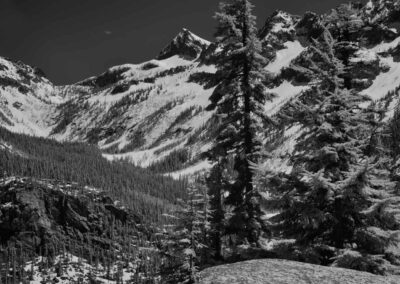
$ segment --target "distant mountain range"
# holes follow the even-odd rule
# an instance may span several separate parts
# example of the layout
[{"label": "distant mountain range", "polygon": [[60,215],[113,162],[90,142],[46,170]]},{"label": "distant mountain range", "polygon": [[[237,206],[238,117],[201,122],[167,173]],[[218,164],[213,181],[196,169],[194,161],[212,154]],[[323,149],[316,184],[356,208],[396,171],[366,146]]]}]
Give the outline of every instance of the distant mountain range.
[{"label": "distant mountain range", "polygon": [[[197,36],[185,28],[160,52],[158,58],[139,64],[127,64],[110,68],[101,74],[67,86],[54,86],[40,70],[5,58],[0,58],[0,125],[11,131],[52,138],[61,141],[77,141],[97,144],[108,159],[126,158],[138,165],[145,167],[168,160],[178,153],[185,152],[185,158],[171,173],[176,177],[206,169],[211,166],[201,155],[209,148],[214,132],[214,113],[207,110],[208,99],[218,82],[215,65],[219,51],[217,46]],[[265,105],[265,111],[280,124],[281,132],[277,142],[267,163],[276,171],[286,171],[291,168],[287,161],[302,130],[302,124],[289,122],[283,118],[290,110],[287,103],[294,99],[299,99],[312,106],[312,99],[302,98],[305,90],[318,83],[300,72],[299,68],[306,67],[310,43],[321,32],[322,24],[328,22],[332,14],[318,15],[310,12],[300,17],[276,10],[266,21],[259,34],[262,40],[264,55],[270,62],[264,67],[269,73],[266,89],[276,96]],[[386,108],[384,119],[388,119],[392,114],[398,96],[400,67],[400,22],[398,1],[370,1],[364,6],[359,5],[353,21],[359,21],[359,28],[350,35],[358,44],[352,50],[348,73],[352,86]],[[332,27],[340,23],[331,22]],[[333,33],[337,38],[341,35]]]}]

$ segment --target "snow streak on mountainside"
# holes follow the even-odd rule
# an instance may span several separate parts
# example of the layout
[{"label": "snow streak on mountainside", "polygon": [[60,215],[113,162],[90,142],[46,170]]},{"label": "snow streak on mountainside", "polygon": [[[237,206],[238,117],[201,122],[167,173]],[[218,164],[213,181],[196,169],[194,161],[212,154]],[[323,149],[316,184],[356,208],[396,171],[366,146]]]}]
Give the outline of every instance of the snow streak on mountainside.
[{"label": "snow streak on mountainside", "polygon": [[[90,112],[83,111],[74,118],[74,123],[67,126],[65,130],[53,133],[55,138],[62,139],[88,139],[97,143],[108,152],[123,153],[115,157],[130,157],[137,163],[147,167],[151,162],[158,159],[161,155],[154,155],[155,152],[166,153],[184,146],[188,137],[205,124],[210,118],[212,114],[204,110],[208,103],[208,97],[212,94],[213,88],[204,89],[201,85],[191,81],[194,75],[205,73],[214,73],[215,69],[211,66],[200,66],[198,62],[184,60],[177,56],[162,60],[155,60],[139,65],[126,65],[110,69],[109,73],[118,73],[121,78],[117,83],[96,92],[85,100],[86,108]],[[170,150],[163,150],[162,148],[173,145]],[[77,106],[82,98],[80,96],[77,100]],[[72,105],[76,101],[71,101]]]},{"label": "snow streak on mountainside", "polygon": [[[160,53],[156,59],[140,64],[127,64],[110,68],[103,74],[89,78],[71,86],[55,87],[36,69],[0,58],[0,124],[13,131],[54,138],[58,140],[83,141],[99,145],[109,160],[124,158],[147,168],[157,162],[161,163],[178,154],[185,153],[185,157],[180,166],[169,171],[175,177],[209,168],[202,155],[210,146],[214,133],[216,120],[212,112],[206,110],[209,97],[219,82],[215,66],[219,50],[214,44],[202,39],[184,28]],[[299,99],[314,108],[307,92],[317,84],[312,75],[303,72],[308,66],[307,58],[312,52],[310,46],[325,25],[335,30],[334,12],[321,16],[308,12],[301,18],[278,10],[269,17],[260,32],[264,54],[268,61],[264,69],[268,72],[266,91],[275,95],[265,106],[265,110],[281,127],[281,133],[265,139],[270,143],[271,139],[279,141],[273,149],[268,165],[278,171],[287,171],[291,166],[286,164],[302,131],[303,125],[285,119],[291,111],[290,103]],[[386,108],[386,120],[392,114],[398,94],[387,96],[400,85],[400,49],[399,22],[400,6],[398,1],[370,1],[367,5],[357,8],[355,14],[348,17],[359,23],[359,29],[350,35],[355,41],[362,38],[353,49],[348,72],[352,86]]]},{"label": "snow streak on mountainside", "polygon": [[39,69],[32,68],[19,62],[12,62],[0,57],[0,124],[10,130],[40,136],[48,136],[51,130],[51,114],[54,113],[54,105],[63,99],[55,93],[55,88],[43,75]]}]

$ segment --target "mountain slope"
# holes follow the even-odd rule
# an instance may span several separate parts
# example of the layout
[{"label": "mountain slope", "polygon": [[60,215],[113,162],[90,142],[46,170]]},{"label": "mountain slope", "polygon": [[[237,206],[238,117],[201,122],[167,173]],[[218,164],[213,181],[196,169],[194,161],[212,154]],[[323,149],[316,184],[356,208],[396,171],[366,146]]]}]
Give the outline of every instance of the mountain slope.
[{"label": "mountain slope", "polygon": [[151,240],[152,230],[150,226],[143,226],[143,220],[131,210],[125,208],[120,202],[116,202],[105,192],[88,187],[82,187],[76,184],[70,184],[52,180],[32,179],[12,177],[5,179],[0,179],[0,228],[2,233],[0,237],[0,282],[5,283],[15,282],[34,283],[93,283],[94,279],[99,278],[100,283],[120,283],[121,279],[134,281],[138,284],[138,279],[155,278],[148,269],[145,276],[142,271],[143,267],[156,267],[157,251]]},{"label": "mountain slope", "polygon": [[201,38],[194,34],[190,31],[184,28],[172,41],[172,42],[165,47],[160,53],[157,58],[159,60],[167,59],[173,56],[178,55],[184,58],[191,60],[195,59],[202,53],[204,49],[208,48],[211,43]]},{"label": "mountain slope", "polygon": [[[56,87],[35,73],[35,69],[2,59],[4,68],[0,68],[0,78],[5,78],[0,93],[2,99],[0,116],[2,125],[11,130],[63,140],[87,142],[99,145],[107,159],[111,160],[125,158],[140,166],[161,169],[165,172],[173,172],[175,177],[208,168],[210,164],[204,162],[202,155],[210,146],[216,120],[212,112],[205,110],[209,103],[208,99],[218,82],[215,65],[219,50],[216,46],[184,29],[161,51],[157,59],[139,64],[127,64],[113,67],[98,76],[92,77],[70,86]],[[326,25],[335,37],[340,37],[340,21],[350,21],[359,27],[349,35],[351,40],[357,43],[352,48],[347,76],[352,86],[371,98],[371,102],[378,100],[385,109],[386,121],[392,113],[398,94],[387,96],[398,88],[400,37],[397,29],[399,21],[396,16],[400,9],[397,1],[370,1],[366,6],[352,5],[347,15],[342,8],[321,16],[309,12],[302,16],[294,16],[278,10],[269,17],[260,32],[264,55],[269,61],[265,67],[269,74],[265,91],[275,94],[274,99],[265,105],[265,110],[280,126],[279,135],[274,135],[273,141],[269,137],[265,140],[280,147],[272,147],[272,157],[266,164],[278,171],[291,169],[284,162],[291,153],[303,126],[287,118],[291,111],[290,104],[298,99],[313,107],[311,86],[318,84],[311,75],[303,72],[308,65],[307,57],[312,55],[311,42],[319,36]],[[26,82],[22,78],[20,68],[33,79]],[[340,12],[349,18],[342,20]],[[177,156],[186,158],[177,160]]]},{"label": "mountain slope", "polygon": [[61,102],[63,99],[57,93],[56,88],[44,75],[39,69],[28,66],[20,62],[13,62],[0,57],[0,124],[12,131],[26,133],[39,136],[48,136],[51,130],[52,116],[54,112],[54,104]]},{"label": "mountain slope", "polygon": [[[137,164],[147,166],[162,155],[153,155],[154,151],[161,150],[165,156],[168,152],[161,149],[170,145],[176,145],[170,150],[183,146],[190,135],[210,119],[211,113],[205,111],[212,88],[206,90],[200,85],[190,80],[196,74],[203,72],[211,73],[215,71],[212,66],[204,66],[195,61],[189,61],[178,56],[174,56],[163,60],[154,60],[138,65],[125,65],[112,68],[101,76],[116,76],[120,77],[116,83],[92,87],[87,96],[74,99],[59,108],[61,112],[62,119],[66,118],[70,109],[74,111],[70,123],[61,128],[61,120],[51,136],[57,139],[63,139],[85,141],[99,144],[102,149],[109,153],[127,153],[137,150],[132,154],[121,155],[116,157],[132,157]],[[99,78],[79,83],[83,85],[90,85]]]},{"label": "mountain slope", "polygon": [[169,177],[165,177],[137,167],[129,163],[119,162],[112,163],[103,158],[101,152],[96,147],[81,143],[61,143],[53,140],[12,133],[0,127],[0,178],[11,176],[17,176],[38,179],[54,180],[66,184],[74,184],[83,187],[95,188],[106,193],[111,197],[122,202],[124,206],[133,210],[141,217],[146,216],[146,220],[151,223],[160,221],[162,214],[173,209],[176,200],[184,197],[185,182],[173,180]]}]

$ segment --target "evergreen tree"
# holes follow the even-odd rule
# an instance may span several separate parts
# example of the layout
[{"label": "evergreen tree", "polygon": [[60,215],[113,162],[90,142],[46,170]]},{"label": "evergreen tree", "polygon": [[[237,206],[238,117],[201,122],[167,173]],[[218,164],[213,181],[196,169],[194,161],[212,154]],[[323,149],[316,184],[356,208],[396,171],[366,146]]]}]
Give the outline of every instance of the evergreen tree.
[{"label": "evergreen tree", "polygon": [[[349,170],[349,164],[352,160],[353,149],[346,150],[346,144],[350,146],[348,135],[340,128],[349,125],[342,120],[347,119],[348,113],[344,113],[346,117],[338,112],[347,111],[346,98],[347,94],[342,94],[343,80],[339,77],[343,69],[341,62],[336,58],[334,48],[335,43],[329,31],[325,30],[320,39],[314,41],[305,59],[309,71],[317,76],[315,86],[307,93],[314,98],[314,105],[310,106],[306,101],[296,100],[292,104],[297,113],[305,113],[295,118],[303,117],[303,123],[307,128],[307,132],[298,143],[297,148],[305,151],[297,154],[292,157],[294,168],[292,172],[278,188],[277,197],[283,206],[283,211],[280,215],[280,226],[285,236],[295,237],[299,243],[308,244],[325,235],[327,230],[331,229],[329,221],[333,218],[327,218],[328,205],[332,200],[334,192],[338,190],[336,182],[344,179],[343,170]],[[339,96],[346,100],[342,101],[338,100]],[[339,145],[344,148],[338,152]],[[282,201],[282,189],[285,194]]]},{"label": "evergreen tree", "polygon": [[253,185],[253,173],[251,165],[259,160],[261,143],[260,134],[262,130],[263,123],[267,122],[263,106],[266,99],[263,82],[265,75],[263,71],[265,60],[261,55],[261,44],[257,36],[256,21],[252,14],[253,6],[248,0],[236,0],[221,3],[220,10],[216,15],[218,26],[216,34],[217,43],[221,50],[217,64],[218,72],[222,79],[220,83],[210,98],[211,102],[210,108],[215,108],[220,121],[220,130],[213,148],[209,153],[210,159],[223,166],[229,155],[234,156],[234,168],[237,174],[228,189],[227,204],[234,207],[234,213],[229,224],[230,230],[238,235],[241,242],[247,241],[254,244],[258,242],[262,228],[261,211],[259,207],[259,195],[257,189]]},{"label": "evergreen tree", "polygon": [[332,10],[332,12],[326,16],[325,22],[327,27],[337,40],[335,49],[338,51],[337,56],[342,62],[345,68],[340,76],[344,79],[344,87],[349,89],[352,88],[352,79],[350,58],[359,48],[359,44],[361,40],[359,29],[363,27],[364,23],[360,13],[360,7],[353,3],[346,3],[341,5],[337,8]]},{"label": "evergreen tree", "polygon": [[223,168],[220,164],[216,164],[211,170],[209,175],[207,179],[208,193],[210,197],[209,208],[210,206],[210,212],[208,220],[210,221],[210,226],[209,239],[210,249],[212,253],[215,260],[219,261],[223,259],[222,245],[222,237],[224,234],[225,220],[224,197],[224,193],[229,185],[224,177],[223,172]]},{"label": "evergreen tree", "polygon": [[169,226],[169,239],[166,244],[167,254],[169,265],[173,272],[172,275],[168,275],[168,279],[164,279],[168,283],[195,283],[195,278],[199,265],[203,264],[207,245],[208,220],[207,196],[204,188],[201,184],[197,183],[189,185],[188,192],[188,199],[175,214],[176,225]]},{"label": "evergreen tree", "polygon": [[[292,173],[281,181],[275,189],[282,211],[275,220],[276,227],[283,236],[297,239],[298,245],[314,250],[318,255],[320,263],[329,263],[333,261],[332,257],[336,256],[336,264],[377,273],[382,273],[376,260],[361,263],[362,255],[355,261],[344,264],[349,256],[344,249],[355,247],[359,253],[368,255],[378,254],[372,249],[377,238],[388,245],[389,237],[384,241],[382,236],[378,237],[377,232],[390,228],[375,214],[378,204],[386,204],[383,197],[392,195],[393,185],[385,168],[386,163],[382,158],[381,146],[376,141],[376,130],[379,125],[376,118],[377,111],[373,106],[366,109],[360,107],[361,103],[370,100],[354,91],[346,89],[342,77],[344,65],[336,56],[336,44],[327,28],[324,33],[310,48],[308,58],[308,71],[314,73],[317,79],[314,86],[304,97],[313,97],[314,105],[307,105],[304,101],[298,100],[292,103],[297,112],[303,113],[305,133],[300,137],[292,161],[294,167]],[[397,228],[390,219],[391,230]],[[385,252],[381,245],[380,253]],[[322,250],[323,246],[330,249]]]},{"label": "evergreen tree", "polygon": [[[171,178],[156,174],[146,169],[141,169],[126,161],[120,161],[110,162],[103,158],[99,149],[93,146],[82,143],[55,142],[54,140],[13,133],[0,126],[0,139],[19,150],[11,152],[7,149],[0,149],[0,178],[10,176],[21,176],[42,179],[50,179],[64,182],[77,183],[100,189],[109,192],[112,197],[119,200],[124,200],[126,206],[143,216],[147,222],[158,222],[158,217],[163,213],[171,210],[176,199],[181,198],[184,194],[186,186],[186,180],[175,181]],[[27,155],[21,155],[17,153],[24,153]]]}]

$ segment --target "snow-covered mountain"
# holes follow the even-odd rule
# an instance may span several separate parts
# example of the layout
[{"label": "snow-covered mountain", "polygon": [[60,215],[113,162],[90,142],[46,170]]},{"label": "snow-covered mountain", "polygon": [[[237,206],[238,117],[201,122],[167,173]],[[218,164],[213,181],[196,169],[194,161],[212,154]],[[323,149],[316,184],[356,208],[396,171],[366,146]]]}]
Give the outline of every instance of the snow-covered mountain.
[{"label": "snow-covered mountain", "polygon": [[26,65],[20,62],[14,62],[0,57],[0,124],[11,130],[40,136],[47,136],[50,134],[52,121],[51,114],[54,113],[54,105],[63,100],[56,91],[56,87],[48,80],[44,76],[40,70]]},{"label": "snow-covered mountain", "polygon": [[[111,68],[101,75],[87,79],[71,86],[55,86],[45,78],[36,74],[37,70],[21,63],[17,63],[1,58],[0,72],[1,84],[0,94],[1,102],[1,125],[12,131],[54,138],[58,140],[85,141],[98,144],[106,153],[122,153],[117,157],[130,156],[135,163],[146,166],[182,146],[188,138],[205,125],[213,114],[205,111],[209,97],[213,90],[210,75],[216,72],[214,66],[203,64],[197,59],[211,44],[184,28],[160,53],[157,59],[135,65],[128,64]],[[197,149],[203,146],[197,143]],[[192,152],[202,152],[198,149]],[[32,78],[29,82],[26,78]]]},{"label": "snow-covered mountain", "polygon": [[[35,68],[0,58],[0,124],[10,130],[54,138],[58,140],[85,141],[99,145],[108,159],[127,158],[137,164],[145,167],[164,160],[180,151],[187,152],[187,159],[173,175],[188,174],[209,167],[209,163],[205,162],[201,154],[208,149],[215,130],[213,112],[206,109],[209,103],[208,99],[218,82],[215,65],[218,52],[218,47],[184,28],[160,53],[156,59],[139,64],[127,64],[113,67],[101,74],[69,86],[54,86]],[[275,94],[274,99],[265,105],[265,111],[280,124],[280,134],[270,138],[280,140],[272,150],[271,158],[266,163],[276,171],[287,171],[291,167],[286,163],[303,128],[302,124],[283,119],[291,110],[288,103],[294,100],[301,100],[312,106],[313,102],[306,91],[317,83],[312,76],[299,71],[307,66],[307,57],[310,53],[310,44],[321,32],[325,25],[332,30],[332,35],[339,38],[339,22],[334,20],[337,10],[322,16],[309,12],[302,16],[294,16],[282,11],[277,11],[269,17],[260,32],[264,53],[269,61],[265,68],[269,74],[267,91]],[[364,6],[354,6],[354,14],[348,16],[359,27],[349,37],[357,43],[352,50],[348,72],[352,86],[379,103],[385,110],[387,120],[392,113],[395,105],[400,83],[400,37],[399,33],[400,9],[399,1],[381,1],[371,1]]]}]

